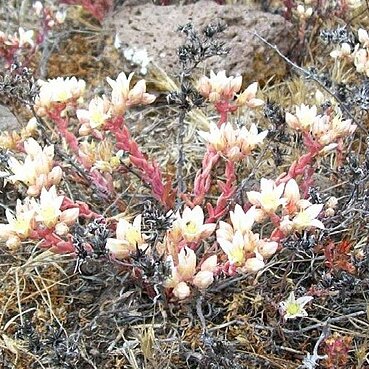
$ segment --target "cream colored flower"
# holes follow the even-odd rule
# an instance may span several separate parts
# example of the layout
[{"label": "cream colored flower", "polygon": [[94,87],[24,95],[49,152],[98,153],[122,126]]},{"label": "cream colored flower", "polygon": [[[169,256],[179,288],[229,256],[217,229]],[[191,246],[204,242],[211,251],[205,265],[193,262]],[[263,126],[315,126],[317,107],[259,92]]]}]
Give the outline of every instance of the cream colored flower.
[{"label": "cream colored flower", "polygon": [[[246,244],[244,237],[240,231],[235,231],[230,240],[221,236],[221,233],[218,233],[219,229],[217,232],[217,240],[220,246],[224,252],[227,256],[230,263],[239,266],[244,265],[246,260],[245,249]],[[219,227],[222,227],[223,222]]]},{"label": "cream colored flower", "polygon": [[260,184],[260,192],[254,191],[247,192],[248,199],[252,204],[260,207],[267,213],[274,213],[280,205],[284,204],[287,201],[281,197],[283,193],[285,185],[282,183],[276,186],[275,181],[262,178]]},{"label": "cream colored flower", "polygon": [[339,111],[333,118],[330,123],[330,128],[333,132],[335,139],[343,137],[350,136],[354,133],[357,127],[357,125],[356,124],[352,124],[352,120],[350,119],[344,120],[343,121],[341,112]]},{"label": "cream colored flower", "polygon": [[35,107],[37,112],[41,115],[45,115],[49,109],[51,109],[53,104],[62,103],[66,103],[72,100],[76,100],[80,99],[83,95],[85,90],[86,84],[84,80],[80,79],[78,81],[75,77],[69,78],[65,78],[59,77],[55,79],[50,79],[46,81],[39,80],[38,83],[40,87],[39,94],[35,101]]},{"label": "cream colored flower", "polygon": [[254,205],[245,213],[240,205],[236,205],[234,212],[230,212],[231,221],[233,226],[223,221],[219,221],[219,227],[216,233],[217,237],[217,241],[224,252],[227,256],[230,263],[239,267],[241,271],[255,272],[263,268],[265,264],[263,259],[272,256],[276,251],[278,247],[278,243],[273,241],[261,240],[258,234],[251,231],[253,225],[257,216],[257,210]]},{"label": "cream colored flower", "polygon": [[199,135],[209,143],[213,147],[214,151],[218,152],[230,160],[234,161],[238,161],[242,158],[241,149],[239,143],[238,144],[239,129],[235,129],[231,123],[226,123],[218,127],[215,123],[211,122],[209,127],[210,131],[209,132],[201,131],[200,130]]},{"label": "cream colored flower", "polygon": [[337,49],[333,50],[330,54],[331,57],[335,59],[344,59],[342,58],[352,59],[352,55],[351,46],[347,43],[343,43],[339,45]]},{"label": "cream colored flower", "polygon": [[183,282],[180,282],[174,287],[173,292],[174,296],[178,298],[180,300],[182,300],[190,296],[191,292],[190,288],[187,283],[182,281]]},{"label": "cream colored flower", "polygon": [[183,281],[188,281],[192,279],[195,273],[196,267],[196,256],[195,252],[191,249],[187,247],[183,247],[179,253],[178,256],[178,260],[177,271]]},{"label": "cream colored flower", "polygon": [[299,4],[296,9],[297,13],[299,17],[299,18],[304,19],[310,18],[313,12],[313,9],[310,7],[306,8],[301,4]]},{"label": "cream colored flower", "polygon": [[248,258],[245,263],[244,267],[242,269],[243,271],[251,273],[256,273],[265,267],[265,264],[261,255],[256,254],[256,256],[251,258]]},{"label": "cream colored flower", "polygon": [[259,133],[255,124],[252,124],[249,130],[245,127],[235,129],[231,123],[226,123],[219,127],[214,123],[210,123],[210,132],[199,131],[199,135],[211,145],[215,151],[221,154],[228,159],[235,162],[240,160],[251,153],[257,146],[261,145],[268,132],[266,131]]},{"label": "cream colored flower", "polygon": [[245,156],[249,155],[256,147],[261,145],[266,137],[268,133],[268,131],[266,130],[259,133],[258,130],[257,126],[253,123],[248,131],[245,126],[240,129],[238,137],[238,142],[240,146],[241,153]]},{"label": "cream colored flower", "polygon": [[242,76],[232,77],[234,76],[227,77],[226,73],[223,69],[216,74],[212,71],[210,71],[210,78],[204,76],[200,78],[198,86],[198,90],[200,94],[206,98],[211,102],[217,102],[221,100],[231,100],[240,89],[242,84]]},{"label": "cream colored flower", "polygon": [[[350,119],[344,120],[342,118],[342,113],[339,108],[336,108],[335,114],[319,116],[317,118],[311,126],[310,131],[315,140],[324,146],[328,146],[333,144],[340,138],[344,138],[353,134],[357,127]],[[328,151],[328,148],[325,148],[325,151]]]},{"label": "cream colored flower", "polygon": [[369,36],[367,31],[362,28],[359,28],[358,31],[358,37],[360,44],[361,42],[362,47],[367,48],[369,47]]},{"label": "cream colored flower", "polygon": [[119,221],[116,230],[116,238],[107,238],[106,248],[118,259],[122,259],[127,258],[130,254],[134,252],[138,249],[143,250],[147,249],[147,244],[144,239],[141,233],[141,221],[142,215],[140,214],[136,216],[132,224],[124,219],[119,219]]},{"label": "cream colored flower", "polygon": [[8,224],[1,224],[0,239],[7,239],[11,237],[16,237],[22,240],[26,239],[34,228],[35,224],[35,212],[36,204],[34,199],[26,198],[23,202],[18,199],[16,205],[15,214],[7,208],[5,212]]},{"label": "cream colored flower", "polygon": [[198,205],[192,209],[185,207],[181,217],[179,210],[176,214],[176,218],[177,218],[173,224],[173,234],[179,234],[188,242],[197,242],[209,236],[214,232],[216,225],[215,223],[204,224],[204,214],[202,208]]},{"label": "cream colored flower", "polygon": [[287,112],[286,115],[286,121],[289,126],[294,129],[304,131],[309,131],[312,125],[317,117],[317,107],[314,105],[311,107],[302,103],[300,106],[296,106],[296,113],[297,114],[293,115]]},{"label": "cream colored flower", "polygon": [[322,204],[313,204],[304,209],[297,213],[297,214],[292,220],[292,225],[295,230],[300,231],[307,229],[309,229],[313,227],[323,229],[325,228],[323,223],[317,219],[316,219],[322,210],[324,205]]},{"label": "cream colored flower", "polygon": [[86,124],[93,129],[97,128],[98,129],[104,125],[106,121],[110,118],[110,111],[109,113],[110,106],[110,102],[104,95],[102,98],[97,96],[90,101],[89,105],[88,110],[82,109],[78,109],[76,112],[77,117],[81,123]]},{"label": "cream colored flower", "polygon": [[253,206],[245,213],[241,206],[238,204],[235,205],[234,211],[230,211],[230,217],[233,227],[234,231],[240,231],[241,234],[244,235],[251,231],[253,225],[255,221],[256,213],[256,208],[257,207]]},{"label": "cream colored flower", "polygon": [[167,262],[171,269],[171,277],[165,281],[165,288],[173,288],[173,294],[179,299],[183,299],[189,296],[191,292],[189,285],[193,285],[202,290],[210,286],[214,280],[214,273],[217,267],[217,256],[215,255],[208,258],[201,264],[200,271],[196,272],[196,255],[194,251],[187,247],[183,247],[178,254],[178,261],[176,267],[174,264],[172,255],[167,258]]},{"label": "cream colored flower", "polygon": [[289,319],[293,319],[297,317],[305,317],[308,315],[304,307],[307,303],[311,301],[313,298],[312,296],[304,296],[297,299],[296,300],[295,295],[293,291],[292,291],[289,296],[287,300],[281,302],[280,305],[281,311],[285,320]]},{"label": "cream colored flower", "polygon": [[56,187],[52,186],[49,191],[42,187],[42,189],[40,197],[40,201],[36,209],[36,218],[35,216],[36,221],[41,222],[48,228],[52,228],[58,223],[59,217],[62,213],[60,209],[65,196],[58,196],[56,191]]},{"label": "cream colored flower", "polygon": [[239,106],[243,106],[245,105],[250,108],[253,108],[261,106],[264,104],[264,100],[256,98],[257,88],[258,88],[258,84],[259,83],[255,82],[250,85],[240,94],[238,96],[236,100],[236,104]]},{"label": "cream colored flower", "polygon": [[41,1],[38,1],[34,2],[32,6],[37,16],[41,16],[42,15],[43,7],[43,3],[42,5]]},{"label": "cream colored flower", "polygon": [[201,290],[203,290],[207,288],[213,283],[214,279],[214,275],[212,272],[204,270],[205,271],[199,271],[195,276],[192,281],[193,285],[194,285]]},{"label": "cream colored flower", "polygon": [[55,19],[58,24],[63,24],[66,18],[67,12],[65,11],[57,11],[55,14]]},{"label": "cream colored flower", "polygon": [[146,84],[145,80],[138,81],[134,87],[130,90],[130,83],[134,73],[132,73],[127,77],[125,73],[121,72],[118,76],[116,80],[107,77],[107,81],[112,88],[111,99],[114,114],[122,114],[131,106],[141,104],[145,105],[150,104],[157,98],[153,95],[146,92]]},{"label": "cream colored flower", "polygon": [[354,64],[358,73],[364,73],[368,78],[369,74],[369,68],[368,51],[365,49],[359,48],[355,48],[354,55]]},{"label": "cream colored flower", "polygon": [[59,166],[53,167],[54,145],[46,146],[42,149],[40,145],[32,138],[30,138],[24,142],[24,148],[27,155],[26,156],[23,163],[11,156],[8,162],[9,167],[13,174],[9,179],[10,181],[15,182],[19,181],[23,183],[28,187],[27,194],[31,196],[38,196],[43,187],[49,188],[53,185],[58,185],[62,177],[62,170]]},{"label": "cream colored flower", "polygon": [[287,182],[284,190],[283,197],[286,201],[286,202],[283,206],[284,213],[291,215],[295,215],[298,210],[304,209],[311,205],[310,201],[303,199],[301,199],[300,194],[299,188],[297,182],[292,178]]},{"label": "cream colored flower", "polygon": [[25,47],[23,46],[28,45],[32,47],[34,46],[34,42],[33,38],[34,34],[34,31],[32,30],[25,31],[21,26],[19,29],[19,46],[21,47]]},{"label": "cream colored flower", "polygon": [[278,243],[274,241],[270,241],[260,240],[259,241],[257,245],[257,249],[258,253],[263,257],[261,258],[268,258],[274,255],[276,252],[278,248]]}]

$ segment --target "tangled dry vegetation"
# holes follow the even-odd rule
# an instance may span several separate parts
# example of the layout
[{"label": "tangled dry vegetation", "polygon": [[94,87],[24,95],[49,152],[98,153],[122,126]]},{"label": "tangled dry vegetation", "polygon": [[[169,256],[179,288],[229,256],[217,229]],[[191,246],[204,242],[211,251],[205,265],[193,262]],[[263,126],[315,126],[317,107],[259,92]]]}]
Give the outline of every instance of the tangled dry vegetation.
[{"label": "tangled dry vegetation", "polygon": [[[112,103],[99,122],[85,112],[93,96],[114,95],[115,78],[121,71],[130,72],[130,64],[115,47],[113,31],[104,26],[105,10],[121,5],[103,1],[94,2],[105,7],[90,9],[87,1],[44,2],[37,21],[44,25],[44,39],[25,35],[22,41],[18,25],[32,30],[35,20],[31,2],[11,1],[2,6],[0,45],[0,99],[16,116],[20,125],[11,132],[2,132],[0,140],[1,185],[0,304],[0,368],[97,368],[215,368],[219,369],[248,368],[369,368],[369,316],[368,182],[369,175],[368,120],[369,98],[369,35],[369,8],[366,1],[280,1],[263,2],[266,10],[280,12],[294,25],[295,42],[289,55],[281,55],[288,67],[285,77],[264,82],[257,94],[240,96],[241,85],[232,92],[216,91],[207,78],[198,88],[198,78],[191,78],[208,54],[226,58],[227,45],[221,43],[222,24],[216,22],[201,35],[189,25],[182,25],[184,44],[179,53],[178,75],[168,75],[152,62],[145,77],[148,93],[131,97],[129,110]],[[206,133],[213,124],[225,125],[224,117],[240,130],[256,122],[258,135],[269,133],[246,153],[214,145]],[[14,159],[23,164],[27,147],[44,156],[31,142],[37,142],[43,147],[54,145],[51,168],[60,167],[40,184],[15,173]],[[221,237],[220,227],[230,227],[230,211],[240,216],[241,228],[254,216],[255,241],[276,249],[268,252],[252,249],[237,254]],[[83,100],[58,98],[56,106],[42,105],[38,80],[74,76],[87,82]],[[273,180],[273,191],[282,188],[275,207],[269,212],[260,196],[256,201],[251,195],[260,192],[261,179]],[[17,228],[8,229],[19,198],[37,213],[23,233],[25,218],[18,218]],[[200,205],[208,227],[194,237],[192,227],[206,227],[189,217],[183,228],[179,222],[194,205]],[[199,180],[198,169],[205,179],[204,163],[216,153],[222,161],[212,167],[209,188]],[[42,205],[42,198],[54,204],[60,200],[55,221]],[[293,179],[300,189],[288,198],[286,187]],[[299,211],[291,211],[292,197],[305,201]],[[334,125],[325,129],[331,118],[344,127],[333,137]],[[155,164],[161,170],[164,189],[159,186]],[[215,266],[208,270],[204,266],[215,254]],[[310,128],[308,120],[319,119],[319,128]],[[320,209],[307,220],[305,209]],[[259,222],[252,209],[264,212]],[[189,258],[194,256],[195,266],[190,273]],[[137,86],[141,77],[134,75],[131,84]],[[254,81],[243,81],[242,92]],[[217,74],[219,86],[226,75]],[[55,185],[60,199],[51,194]],[[5,37],[19,32],[18,39]],[[67,10],[65,20],[58,10]],[[117,227],[124,229],[120,239]],[[269,48],[269,41],[258,38]]]}]

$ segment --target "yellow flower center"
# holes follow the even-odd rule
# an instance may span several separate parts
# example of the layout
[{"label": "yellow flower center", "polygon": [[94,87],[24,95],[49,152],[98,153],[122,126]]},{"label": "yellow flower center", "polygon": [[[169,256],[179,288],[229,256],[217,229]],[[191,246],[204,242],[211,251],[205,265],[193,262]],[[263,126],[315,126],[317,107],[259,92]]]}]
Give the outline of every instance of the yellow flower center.
[{"label": "yellow flower center", "polygon": [[104,115],[99,111],[94,111],[95,112],[92,112],[90,117],[92,124],[93,122],[95,127],[102,125],[104,121]]},{"label": "yellow flower center", "polygon": [[128,244],[135,245],[141,243],[141,234],[136,229],[132,227],[132,228],[127,231],[126,236],[126,240],[130,243]]},{"label": "yellow flower center", "polygon": [[287,308],[286,310],[288,314],[293,316],[299,313],[301,309],[300,305],[298,303],[294,303],[290,302],[292,303],[288,303]]},{"label": "yellow flower center", "polygon": [[230,252],[228,256],[231,262],[237,265],[241,265],[244,264],[245,260],[244,252],[242,248],[238,247],[235,248],[230,251]]},{"label": "yellow flower center", "polygon": [[277,208],[279,204],[278,200],[273,192],[269,192],[261,195],[260,202],[263,208],[267,211],[275,211]]},{"label": "yellow flower center", "polygon": [[56,224],[58,216],[59,216],[59,210],[52,206],[48,206],[42,208],[39,214],[40,214],[42,218],[45,225],[49,228],[50,228]]},{"label": "yellow flower center", "polygon": [[194,234],[198,233],[198,228],[196,223],[191,221],[186,222],[185,233],[190,234]]},{"label": "yellow flower center", "polygon": [[57,95],[57,101],[63,102],[69,99],[69,95],[67,91],[65,90],[60,91]]},{"label": "yellow flower center", "polygon": [[24,219],[17,219],[15,223],[14,224],[13,230],[18,234],[23,236],[27,236],[29,231],[30,226],[30,222],[28,220]]}]

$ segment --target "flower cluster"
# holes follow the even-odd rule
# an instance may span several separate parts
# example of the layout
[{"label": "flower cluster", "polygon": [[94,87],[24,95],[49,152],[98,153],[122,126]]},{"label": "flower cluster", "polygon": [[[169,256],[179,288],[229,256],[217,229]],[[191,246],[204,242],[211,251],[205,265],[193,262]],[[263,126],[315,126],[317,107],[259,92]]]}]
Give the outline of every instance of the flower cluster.
[{"label": "flower cluster", "polygon": [[337,108],[334,114],[329,114],[317,115],[317,108],[314,104],[312,107],[302,104],[296,107],[296,111],[295,115],[288,112],[286,114],[286,121],[289,126],[294,129],[306,133],[310,133],[316,142],[323,147],[326,146],[333,148],[337,146],[336,143],[338,139],[351,135],[355,131],[357,127],[350,119],[343,120],[341,111]]},{"label": "flower cluster", "polygon": [[209,101],[214,103],[221,100],[232,100],[236,94],[240,91],[242,84],[242,76],[232,77],[234,76],[226,77],[226,71],[222,70],[224,71],[220,71],[216,74],[212,71],[210,71],[210,78],[206,76],[202,76],[199,81],[198,86],[198,90],[202,96],[206,97]]},{"label": "flower cluster", "polygon": [[13,174],[8,179],[12,182],[21,182],[28,187],[27,192],[28,196],[38,196],[40,193],[42,188],[49,188],[54,185],[58,185],[62,177],[62,169],[58,166],[54,166],[54,146],[52,145],[43,148],[32,138],[30,138],[24,142],[24,149],[27,154],[23,162],[18,161],[15,157],[10,157],[8,164],[10,169]]},{"label": "flower cluster", "polygon": [[267,135],[268,131],[259,132],[255,124],[252,124],[249,130],[244,126],[240,128],[234,128],[231,123],[225,123],[219,127],[214,123],[210,123],[210,132],[200,131],[199,134],[202,138],[206,140],[214,151],[219,153],[229,160],[236,162],[242,160],[244,157],[249,155],[256,147],[262,144],[264,139]]},{"label": "flower cluster", "polygon": [[274,217],[279,207],[281,207],[281,217],[279,225],[279,229],[286,235],[295,231],[299,232],[313,228],[325,229],[323,223],[317,219],[323,208],[324,204],[313,204],[309,201],[305,199],[301,199],[299,188],[295,179],[290,179],[286,184],[282,183],[277,185],[275,181],[262,178],[260,184],[260,192],[254,191],[246,192],[250,203],[257,207],[258,211],[255,216],[256,221],[262,221],[268,217]]},{"label": "flower cluster", "polygon": [[95,97],[89,102],[88,110],[84,109],[77,109],[76,113],[79,120],[82,125],[81,126],[79,131],[80,135],[85,136],[89,134],[92,129],[98,129],[103,126],[106,122],[111,116],[110,105],[110,101],[104,96],[102,97]]},{"label": "flower cluster", "polygon": [[19,27],[17,32],[13,34],[8,34],[0,31],[0,58],[3,58],[5,61],[5,67],[8,68],[14,61],[15,57],[19,55],[23,51],[28,51],[35,47],[35,36],[33,30],[26,30],[22,27]]},{"label": "flower cluster", "polygon": [[231,225],[224,221],[220,221],[219,228],[216,233],[217,237],[217,241],[222,249],[226,254],[231,265],[237,267],[240,271],[249,272],[257,272],[265,266],[264,259],[273,255],[276,251],[278,246],[278,242],[260,239],[259,234],[251,232],[251,229],[255,221],[256,215],[256,208],[252,207],[245,213],[239,204],[237,204],[234,211],[230,211]]},{"label": "flower cluster", "polygon": [[116,229],[116,238],[107,238],[106,247],[112,254],[115,258],[122,260],[130,256],[130,254],[140,250],[144,251],[148,249],[148,246],[141,232],[141,223],[142,215],[137,215],[134,220],[132,224],[123,218],[119,219]]},{"label": "flower cluster", "polygon": [[52,111],[53,107],[59,104],[66,104],[69,102],[75,102],[80,99],[81,99],[85,91],[86,84],[84,80],[75,78],[76,77],[66,78],[59,77],[55,79],[50,79],[47,81],[39,80],[38,83],[40,87],[39,95],[36,99],[35,104],[35,109],[37,113],[41,116],[45,116],[48,112]]},{"label": "flower cluster", "polygon": [[[234,76],[227,77],[224,69],[216,74],[212,71],[210,71],[210,78],[206,76],[201,77],[198,84],[198,89],[199,93],[213,103],[216,103],[222,101],[228,102],[233,100],[236,95],[240,90],[242,85],[242,76],[232,77]],[[250,108],[258,107],[264,104],[263,100],[256,98],[258,83],[254,82],[245,90],[237,96],[236,103],[237,106],[242,106],[246,105]]]},{"label": "flower cluster", "polygon": [[357,34],[358,40],[360,42],[353,47],[347,42],[340,43],[337,49],[333,50],[330,54],[332,58],[339,59],[345,59],[349,61],[349,62],[353,62],[355,66],[358,73],[364,74],[369,78],[369,36],[367,31],[359,27]]},{"label": "flower cluster", "polygon": [[35,1],[32,6],[37,16],[43,20],[44,26],[50,29],[57,25],[64,23],[66,16],[66,11],[56,10],[49,6],[44,6],[41,1]]},{"label": "flower cluster", "polygon": [[19,27],[18,31],[19,32],[12,35],[5,34],[4,32],[0,32],[0,38],[1,44],[8,46],[10,46],[16,48],[33,47],[34,45],[34,30],[30,30],[26,31],[23,27]]},{"label": "flower cluster", "polygon": [[130,88],[130,83],[134,73],[132,73],[127,77],[125,73],[121,71],[116,80],[114,80],[108,77],[107,80],[112,89],[110,101],[106,96],[100,97],[95,97],[91,100],[87,109],[77,109],[77,117],[82,125],[81,126],[79,131],[80,135],[85,136],[91,133],[92,130],[103,128],[108,121],[114,117],[123,115],[129,107],[136,105],[143,104],[143,105],[150,104],[155,100],[155,96],[146,92],[146,84],[145,80],[140,80],[135,84],[133,88]]},{"label": "flower cluster", "polygon": [[6,211],[7,224],[0,224],[1,238],[7,242],[7,246],[11,248],[18,247],[21,241],[30,238],[40,238],[37,233],[44,230],[54,231],[58,236],[65,236],[69,231],[69,226],[75,222],[79,214],[79,208],[72,208],[62,211],[60,210],[65,196],[58,196],[56,190],[55,185],[49,189],[42,188],[39,200],[27,197],[24,201],[17,200],[15,215],[8,208]]},{"label": "flower cluster", "polygon": [[187,298],[191,294],[191,290],[188,284],[192,284],[201,290],[209,287],[214,282],[214,273],[217,268],[217,256],[215,255],[209,257],[204,260],[199,267],[197,264],[197,258],[195,252],[191,249],[187,247],[183,247],[179,253],[178,253],[176,262],[173,261],[173,257],[169,255],[168,259],[171,269],[171,277],[166,281],[165,286],[168,288],[172,288],[173,295],[180,300]]},{"label": "flower cluster", "polygon": [[185,207],[181,216],[179,211],[175,214],[176,218],[173,223],[172,228],[170,232],[170,239],[174,242],[178,243],[184,240],[186,242],[198,242],[210,236],[214,232],[216,225],[215,223],[204,224],[204,213],[202,208],[198,205],[192,209]]},{"label": "flower cluster", "polygon": [[150,104],[155,100],[155,96],[146,92],[146,84],[145,80],[140,80],[130,89],[130,83],[134,73],[132,73],[127,77],[125,73],[121,72],[118,76],[116,80],[114,80],[108,77],[107,80],[112,89],[111,96],[112,111],[115,115],[119,115],[124,114],[127,109],[132,106],[141,104],[145,105]]},{"label": "flower cluster", "polygon": [[89,142],[87,140],[80,143],[80,147],[79,154],[81,160],[83,164],[86,169],[97,169],[102,172],[111,173],[119,167],[120,163],[119,152],[114,155],[114,150],[113,145],[110,141],[104,140],[100,142],[93,141]]}]

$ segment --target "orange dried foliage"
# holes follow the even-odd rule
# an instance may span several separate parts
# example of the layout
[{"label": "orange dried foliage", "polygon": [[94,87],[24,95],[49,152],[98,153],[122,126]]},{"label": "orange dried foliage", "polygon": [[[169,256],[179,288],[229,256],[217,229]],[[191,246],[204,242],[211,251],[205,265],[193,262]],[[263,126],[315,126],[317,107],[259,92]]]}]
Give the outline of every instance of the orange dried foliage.
[{"label": "orange dried foliage", "polygon": [[325,368],[331,369],[340,368],[345,368],[348,361],[348,353],[351,347],[352,337],[348,336],[343,336],[336,332],[324,341],[325,346],[324,349],[325,354],[328,356],[327,359],[322,362]]},{"label": "orange dried foliage", "polygon": [[351,262],[351,254],[350,256],[352,244],[349,240],[345,239],[338,243],[331,241],[325,246],[321,246],[319,251],[323,251],[326,259],[325,263],[328,268],[338,271],[342,270],[347,272],[351,274],[355,274],[356,270],[355,266]]},{"label": "orange dried foliage", "polygon": [[98,36],[88,37],[85,35],[77,34],[70,37],[61,43],[59,50],[51,55],[48,61],[48,78],[53,78],[69,76],[74,76],[78,78],[83,78],[87,82],[89,86],[96,87],[109,76],[115,75],[117,68],[120,64],[119,55],[112,45],[112,40]]}]

